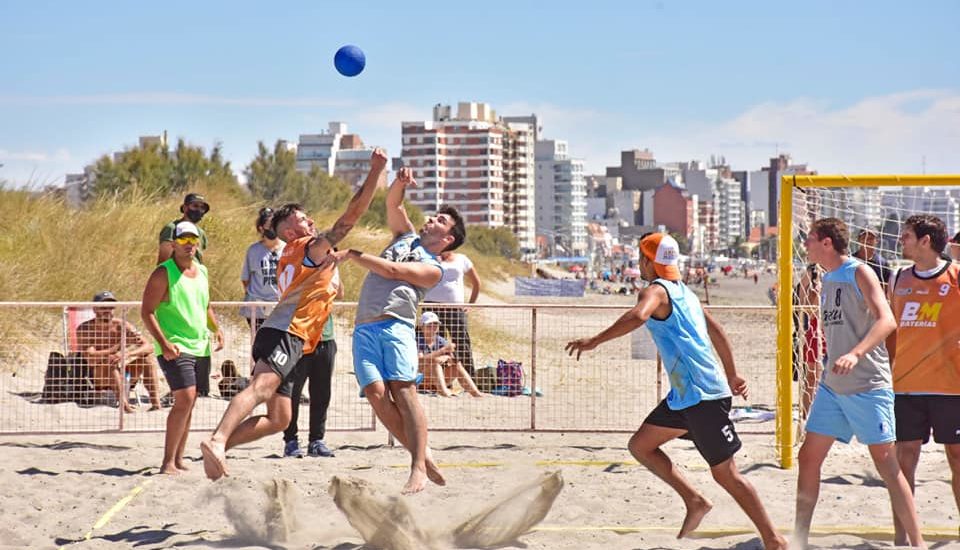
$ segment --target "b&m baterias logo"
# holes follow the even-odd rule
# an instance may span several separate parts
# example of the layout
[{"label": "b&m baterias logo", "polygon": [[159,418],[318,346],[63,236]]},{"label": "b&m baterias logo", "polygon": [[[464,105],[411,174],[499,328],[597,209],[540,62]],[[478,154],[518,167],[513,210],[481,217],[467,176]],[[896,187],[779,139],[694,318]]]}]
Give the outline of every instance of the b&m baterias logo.
[{"label": "b&m baterias logo", "polygon": [[943,303],[917,302],[907,302],[904,306],[900,321],[900,327],[936,327]]}]

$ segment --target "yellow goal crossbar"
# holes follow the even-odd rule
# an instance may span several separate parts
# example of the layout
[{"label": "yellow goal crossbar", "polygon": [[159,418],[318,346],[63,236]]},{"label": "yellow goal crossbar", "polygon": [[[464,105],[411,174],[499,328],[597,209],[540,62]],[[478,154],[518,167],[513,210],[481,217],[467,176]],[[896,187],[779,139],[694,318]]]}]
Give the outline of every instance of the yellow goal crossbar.
[{"label": "yellow goal crossbar", "polygon": [[778,399],[776,435],[780,466],[785,469],[792,469],[794,447],[792,376],[793,346],[792,338],[793,328],[792,301],[793,279],[793,192],[795,188],[882,187],[960,186],[960,174],[939,175],[782,175],[778,216],[778,263],[777,322],[778,326],[777,347],[777,377]]}]

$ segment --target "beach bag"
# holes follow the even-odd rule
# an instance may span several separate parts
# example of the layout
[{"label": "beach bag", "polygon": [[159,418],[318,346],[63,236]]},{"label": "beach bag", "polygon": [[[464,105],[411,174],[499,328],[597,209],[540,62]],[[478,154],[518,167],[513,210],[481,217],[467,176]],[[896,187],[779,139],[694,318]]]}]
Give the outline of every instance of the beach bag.
[{"label": "beach bag", "polygon": [[496,370],[498,384],[494,391],[495,395],[514,396],[521,395],[524,384],[524,373],[522,367],[522,363],[514,361],[507,361],[499,359]]},{"label": "beach bag", "polygon": [[74,353],[65,356],[59,352],[55,351],[49,354],[47,366],[44,377],[44,384],[41,395],[43,403],[58,403],[70,401],[86,404],[90,399],[93,385],[90,380],[87,365],[82,357]]},{"label": "beach bag", "polygon": [[473,379],[479,391],[486,393],[490,393],[497,387],[497,379],[496,368],[488,364],[487,366],[476,369]]}]

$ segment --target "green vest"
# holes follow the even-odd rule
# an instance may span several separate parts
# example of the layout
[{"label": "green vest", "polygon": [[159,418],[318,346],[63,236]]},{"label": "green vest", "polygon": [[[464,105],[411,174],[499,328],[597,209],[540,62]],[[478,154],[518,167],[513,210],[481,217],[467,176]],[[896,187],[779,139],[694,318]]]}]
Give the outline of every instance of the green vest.
[{"label": "green vest", "polygon": [[[195,278],[184,277],[172,257],[161,264],[167,272],[168,286],[168,299],[160,303],[155,312],[161,331],[169,342],[178,346],[181,352],[198,357],[210,357],[209,332],[207,326],[207,312],[209,301],[207,270],[201,263],[196,263],[198,270]],[[154,348],[157,355],[161,355],[162,351],[159,343],[155,343]]]}]

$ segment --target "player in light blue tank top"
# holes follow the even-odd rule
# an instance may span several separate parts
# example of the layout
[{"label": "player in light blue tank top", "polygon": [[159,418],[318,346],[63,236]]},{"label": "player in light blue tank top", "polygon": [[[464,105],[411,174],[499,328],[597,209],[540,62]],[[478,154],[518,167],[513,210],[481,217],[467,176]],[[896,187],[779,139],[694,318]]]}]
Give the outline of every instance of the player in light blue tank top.
[{"label": "player in light blue tank top", "polygon": [[[786,548],[786,540],[776,532],[753,486],[737,469],[733,456],[742,446],[729,415],[733,394],[747,398],[747,383],[737,373],[730,344],[720,325],[700,307],[698,297],[682,282],[678,266],[679,248],[676,241],[667,234],[654,233],[642,238],[640,245],[642,253],[639,266],[643,279],[652,283],[640,293],[637,305],[598,335],[569,342],[565,349],[577,357],[607,341],[627,334],[645,325],[649,329],[669,375],[671,388],[667,396],[649,415],[629,441],[629,450],[636,459],[675,489],[686,505],[687,513],[678,535],[680,539],[695,530],[712,505],[704,496],[691,486],[660,447],[669,441],[681,437],[690,439],[710,466],[713,477],[736,501],[754,522],[767,549]],[[711,343],[715,345],[720,361],[714,354]]]},{"label": "player in light blue tank top", "polygon": [[894,443],[894,398],[891,384],[890,366],[883,340],[896,329],[896,322],[875,272],[868,266],[848,257],[849,232],[845,222],[836,218],[823,218],[813,223],[805,242],[808,258],[826,271],[821,292],[821,321],[828,350],[823,379],[814,398],[806,425],[806,436],[799,452],[799,469],[794,537],[801,548],[806,548],[813,514],[819,495],[821,468],[835,440],[849,442],[854,435],[868,447],[875,465],[888,490],[895,516],[902,524],[911,546],[925,547],[910,487],[899,466]]},{"label": "player in light blue tank top", "polygon": [[725,376],[713,353],[703,311],[700,306],[699,299],[692,290],[681,282],[659,278],[651,283],[663,287],[668,295],[672,308],[671,314],[663,321],[651,316],[645,323],[655,342],[670,380],[671,389],[665,399],[670,409],[679,410],[695,405],[704,400],[716,400],[732,396]]}]

